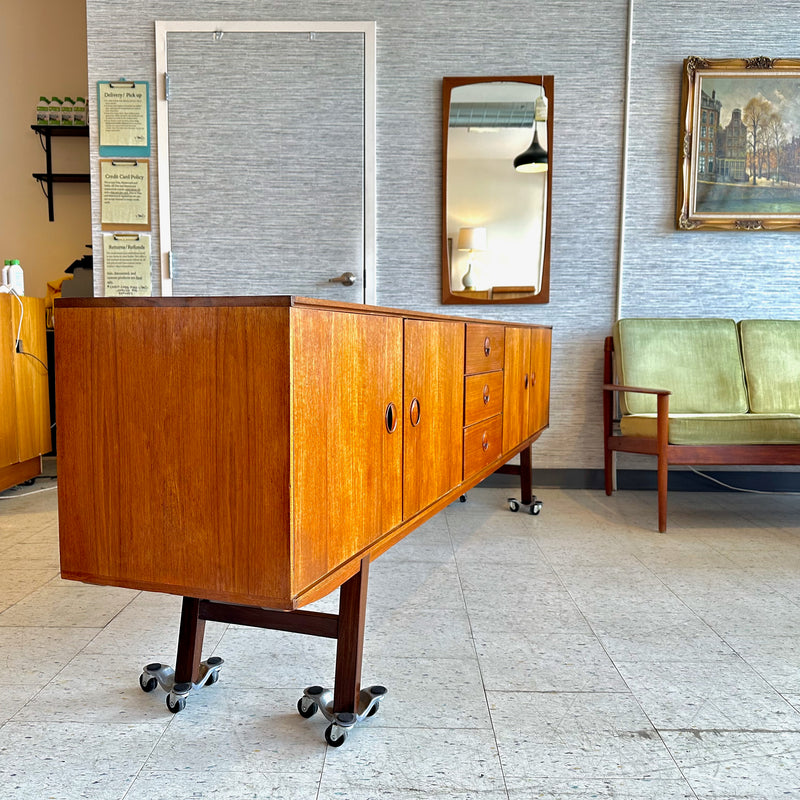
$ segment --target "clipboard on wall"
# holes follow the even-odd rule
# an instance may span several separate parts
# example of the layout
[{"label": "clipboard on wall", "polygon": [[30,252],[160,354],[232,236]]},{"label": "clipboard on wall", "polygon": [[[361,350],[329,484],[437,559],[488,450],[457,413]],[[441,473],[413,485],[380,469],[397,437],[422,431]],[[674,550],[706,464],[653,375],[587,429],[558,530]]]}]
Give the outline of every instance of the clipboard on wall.
[{"label": "clipboard on wall", "polygon": [[112,157],[145,158],[150,155],[150,136],[149,81],[130,81],[123,78],[118,81],[97,81],[98,130],[99,134],[99,153],[101,157]]},{"label": "clipboard on wall", "polygon": [[149,160],[144,159],[99,159],[100,187],[100,213],[102,230],[116,230],[123,229],[139,231],[146,231],[151,229]]}]

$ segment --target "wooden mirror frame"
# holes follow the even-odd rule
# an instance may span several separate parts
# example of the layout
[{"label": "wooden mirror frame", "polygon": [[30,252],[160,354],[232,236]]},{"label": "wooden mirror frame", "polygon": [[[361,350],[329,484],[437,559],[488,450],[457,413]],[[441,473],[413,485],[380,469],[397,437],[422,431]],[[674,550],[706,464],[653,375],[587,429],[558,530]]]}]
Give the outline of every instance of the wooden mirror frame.
[{"label": "wooden mirror frame", "polygon": [[[553,95],[554,79],[552,75],[534,76],[444,77],[442,85],[442,166],[441,249],[442,304],[544,304],[549,302],[550,274],[550,250],[552,207],[553,143],[553,122],[554,114]],[[491,295],[491,290],[479,291],[454,290],[451,285],[451,276],[447,229],[447,163],[450,108],[452,90],[460,86],[492,82],[509,82],[526,83],[542,87],[548,102],[548,114],[546,123],[547,137],[548,167],[545,192],[547,215],[545,222],[541,286],[538,294],[525,290],[530,287],[504,287],[499,297]]]}]

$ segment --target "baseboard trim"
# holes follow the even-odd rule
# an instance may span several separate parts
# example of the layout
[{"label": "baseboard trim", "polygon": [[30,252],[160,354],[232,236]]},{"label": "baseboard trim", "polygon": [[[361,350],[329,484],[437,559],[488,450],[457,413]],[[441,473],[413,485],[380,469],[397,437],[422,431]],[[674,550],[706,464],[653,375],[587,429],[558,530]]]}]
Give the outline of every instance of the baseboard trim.
[{"label": "baseboard trim", "polygon": [[[739,489],[772,492],[800,492],[800,472],[788,470],[772,471],[738,471],[700,470],[706,474]],[[535,469],[533,471],[533,489],[550,488],[577,489],[604,489],[604,471],[600,469]],[[668,491],[733,491],[687,469],[676,469],[669,472],[668,481]],[[657,490],[657,474],[655,470],[618,469],[617,474],[617,489],[622,490]],[[489,487],[519,487],[519,478],[513,475],[494,473],[480,484]]]}]

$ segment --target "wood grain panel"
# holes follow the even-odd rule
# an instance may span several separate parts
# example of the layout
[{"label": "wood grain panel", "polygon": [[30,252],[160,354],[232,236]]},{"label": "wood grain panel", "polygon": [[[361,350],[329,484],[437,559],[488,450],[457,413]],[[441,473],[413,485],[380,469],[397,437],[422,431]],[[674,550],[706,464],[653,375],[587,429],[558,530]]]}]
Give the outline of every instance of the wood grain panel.
[{"label": "wood grain panel", "polygon": [[464,417],[464,425],[468,426],[501,413],[503,409],[503,371],[497,371],[484,374],[465,376]]},{"label": "wood grain panel", "polygon": [[502,451],[502,438],[503,418],[501,414],[472,425],[464,430],[464,479],[468,480],[481,469],[498,459]]},{"label": "wood grain panel", "polygon": [[505,328],[506,341],[504,374],[503,435],[503,451],[510,450],[518,443],[527,438],[529,398],[530,362],[530,329],[514,326]]},{"label": "wood grain panel", "polygon": [[[293,394],[293,465],[294,571],[295,593],[304,589],[400,523],[402,512],[402,451],[403,319],[309,309],[292,309]],[[387,428],[385,414],[390,402],[395,405],[398,425],[392,434]]]},{"label": "wood grain panel", "polygon": [[103,576],[120,585],[186,593],[186,587],[204,587],[207,598],[278,602],[289,595],[288,418],[288,310],[248,308],[164,308],[60,309],[56,338],[58,374],[60,504],[62,539],[62,569],[67,577],[90,573]]},{"label": "wood grain panel", "polygon": [[528,432],[531,436],[549,425],[549,407],[551,352],[552,329],[546,328],[532,328],[531,333],[531,370],[529,412],[528,419]]},{"label": "wood grain panel", "polygon": [[[403,517],[407,519],[460,483],[463,469],[462,455],[463,406],[464,324],[450,321],[428,321],[406,319],[405,323],[404,445]],[[416,399],[419,404],[419,424],[411,425],[411,403]]]},{"label": "wood grain panel", "polygon": [[19,320],[19,308],[16,299],[6,294],[0,294],[0,461],[0,467],[16,463],[19,459],[18,450],[15,378],[15,364],[16,360],[15,347],[16,328],[15,319]]},{"label": "wood grain panel", "polygon": [[[14,353],[15,364],[16,414],[18,437],[18,460],[25,461],[52,450],[50,427],[44,300],[40,298],[22,297],[24,311],[20,336],[24,353]],[[19,307],[15,300],[12,307],[17,309],[16,321],[19,321]]]},{"label": "wood grain panel", "polygon": [[465,374],[473,374],[503,369],[504,359],[504,328],[500,325],[467,323],[466,327]]}]

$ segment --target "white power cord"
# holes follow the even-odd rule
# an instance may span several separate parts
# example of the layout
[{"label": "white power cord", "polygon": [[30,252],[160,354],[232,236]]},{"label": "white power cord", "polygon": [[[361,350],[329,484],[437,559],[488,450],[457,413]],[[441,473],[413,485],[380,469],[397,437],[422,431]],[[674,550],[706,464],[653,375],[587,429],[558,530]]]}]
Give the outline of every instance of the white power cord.
[{"label": "white power cord", "polygon": [[17,494],[0,495],[0,500],[16,499],[32,495],[57,489],[57,486],[52,486],[39,489],[37,489],[30,491]]},{"label": "white power cord", "polygon": [[799,496],[800,492],[782,491],[772,491],[751,489],[733,486],[715,478],[689,465],[689,469],[698,475],[723,487],[733,491],[766,495],[778,495]]}]

